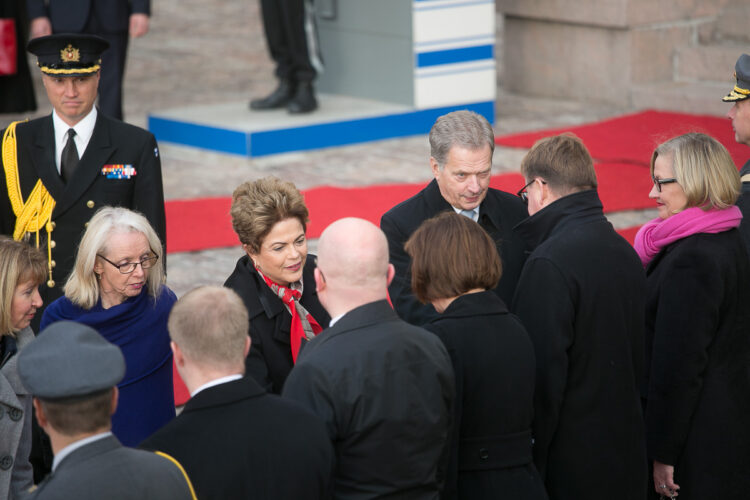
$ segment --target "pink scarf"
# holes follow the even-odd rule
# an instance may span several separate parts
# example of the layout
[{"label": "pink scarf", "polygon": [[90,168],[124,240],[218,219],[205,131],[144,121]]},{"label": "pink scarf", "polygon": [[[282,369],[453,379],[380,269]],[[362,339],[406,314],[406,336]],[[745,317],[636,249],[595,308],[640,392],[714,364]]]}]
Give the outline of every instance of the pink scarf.
[{"label": "pink scarf", "polygon": [[682,211],[666,219],[657,218],[645,224],[637,233],[635,238],[634,247],[645,267],[665,246],[696,233],[706,233],[713,234],[723,232],[739,226],[742,216],[740,209],[736,206],[732,206],[725,209],[712,209],[705,211],[698,207],[693,207]]}]

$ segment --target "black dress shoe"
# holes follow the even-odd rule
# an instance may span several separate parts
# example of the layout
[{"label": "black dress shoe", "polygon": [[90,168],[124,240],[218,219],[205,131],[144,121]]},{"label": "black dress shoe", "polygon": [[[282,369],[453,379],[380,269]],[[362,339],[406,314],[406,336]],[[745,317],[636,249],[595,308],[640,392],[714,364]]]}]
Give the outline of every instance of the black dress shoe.
[{"label": "black dress shoe", "polygon": [[297,114],[308,113],[317,109],[318,104],[314,94],[312,83],[299,83],[294,95],[287,105],[287,109],[290,114]]},{"label": "black dress shoe", "polygon": [[264,98],[250,100],[250,109],[257,110],[261,110],[276,109],[284,107],[288,104],[290,100],[295,93],[295,89],[291,82],[284,80],[280,80],[279,84],[273,92]]}]

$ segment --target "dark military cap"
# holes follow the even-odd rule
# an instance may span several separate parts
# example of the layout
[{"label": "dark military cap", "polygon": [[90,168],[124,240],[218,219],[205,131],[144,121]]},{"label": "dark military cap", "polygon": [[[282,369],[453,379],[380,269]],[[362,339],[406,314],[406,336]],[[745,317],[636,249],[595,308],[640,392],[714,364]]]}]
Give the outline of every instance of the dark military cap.
[{"label": "dark military cap", "polygon": [[109,47],[109,43],[104,39],[95,35],[79,34],[55,34],[32,39],[28,42],[27,50],[37,56],[37,63],[43,73],[53,76],[82,76],[92,74],[98,71],[101,66],[101,55]]},{"label": "dark military cap", "polygon": [[115,386],[123,377],[125,372],[125,361],[120,349],[106,340],[95,330],[89,326],[70,321],[59,321],[48,326],[28,345],[18,355],[17,368],[22,382],[28,391],[35,396],[45,400],[57,400],[92,395]]},{"label": "dark military cap", "polygon": [[740,101],[750,97],[750,55],[746,54],[742,54],[737,61],[735,67],[735,72],[734,76],[736,80],[736,84],[733,90],[726,96],[722,98],[723,101],[728,102]]}]

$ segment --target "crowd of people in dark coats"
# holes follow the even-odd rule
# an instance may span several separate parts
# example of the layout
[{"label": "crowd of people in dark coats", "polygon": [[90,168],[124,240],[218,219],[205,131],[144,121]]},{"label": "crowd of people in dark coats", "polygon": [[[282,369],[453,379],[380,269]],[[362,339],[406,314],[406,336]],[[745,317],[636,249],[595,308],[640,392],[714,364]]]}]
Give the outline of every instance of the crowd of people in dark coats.
[{"label": "crowd of people in dark coats", "polygon": [[[583,499],[710,498],[736,495],[750,487],[750,433],[745,422],[750,410],[750,253],[743,236],[742,190],[750,163],[739,173],[724,145],[702,133],[687,133],[658,145],[650,159],[651,192],[659,216],[639,229],[632,246],[605,219],[592,158],[580,139],[568,133],[539,140],[521,162],[524,185],[515,196],[489,188],[495,137],[486,118],[466,110],[439,117],[430,133],[432,183],[382,216],[381,227],[348,217],[332,223],[319,238],[317,257],[308,253],[306,234],[309,215],[301,194],[291,182],[269,177],[241,184],[233,193],[231,218],[244,252],[224,287],[200,287],[177,300],[164,284],[163,244],[148,219],[126,208],[102,208],[88,223],[62,296],[45,313],[47,327],[33,340],[30,325],[42,305],[39,290],[49,264],[39,251],[5,237],[0,242],[0,402],[9,408],[0,449],[0,495],[20,499],[32,481],[29,456],[32,396],[39,426],[49,435],[54,456],[52,471],[29,498],[134,498],[169,489],[171,498],[246,498]],[[165,400],[165,392],[127,387],[158,372],[161,386],[171,389],[167,360],[171,360],[192,396],[180,415],[153,421],[152,409]],[[737,141],[750,145],[750,55],[737,61],[737,84],[727,98]],[[155,359],[136,374],[132,343],[138,340]],[[125,486],[136,468],[149,477],[130,493]],[[136,444],[146,451],[130,451],[119,443]]]}]

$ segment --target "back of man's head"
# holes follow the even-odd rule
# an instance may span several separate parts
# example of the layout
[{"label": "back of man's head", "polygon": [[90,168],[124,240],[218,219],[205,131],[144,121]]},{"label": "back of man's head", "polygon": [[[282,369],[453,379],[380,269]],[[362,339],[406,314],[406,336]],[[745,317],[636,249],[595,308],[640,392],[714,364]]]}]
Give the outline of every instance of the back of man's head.
[{"label": "back of man's head", "polygon": [[189,292],[177,301],[170,314],[168,322],[169,333],[173,342],[178,345],[183,354],[190,362],[216,370],[225,370],[244,373],[245,347],[248,336],[249,321],[247,309],[238,295],[228,288],[216,286],[202,286]]},{"label": "back of man's head", "polygon": [[582,141],[577,137],[571,134],[566,133],[561,135],[544,138],[537,141],[521,162],[521,172],[524,177],[529,180],[540,177],[548,184],[551,190],[561,196],[588,189],[593,189],[597,187],[597,181],[592,158]]},{"label": "back of man's head", "polygon": [[[385,298],[389,275],[388,248],[386,237],[378,227],[367,221],[356,218],[343,218],[328,226],[321,235],[318,245],[318,268],[330,293],[341,296],[348,296],[353,300],[359,299],[362,303]],[[354,293],[356,297],[349,295]]]}]

